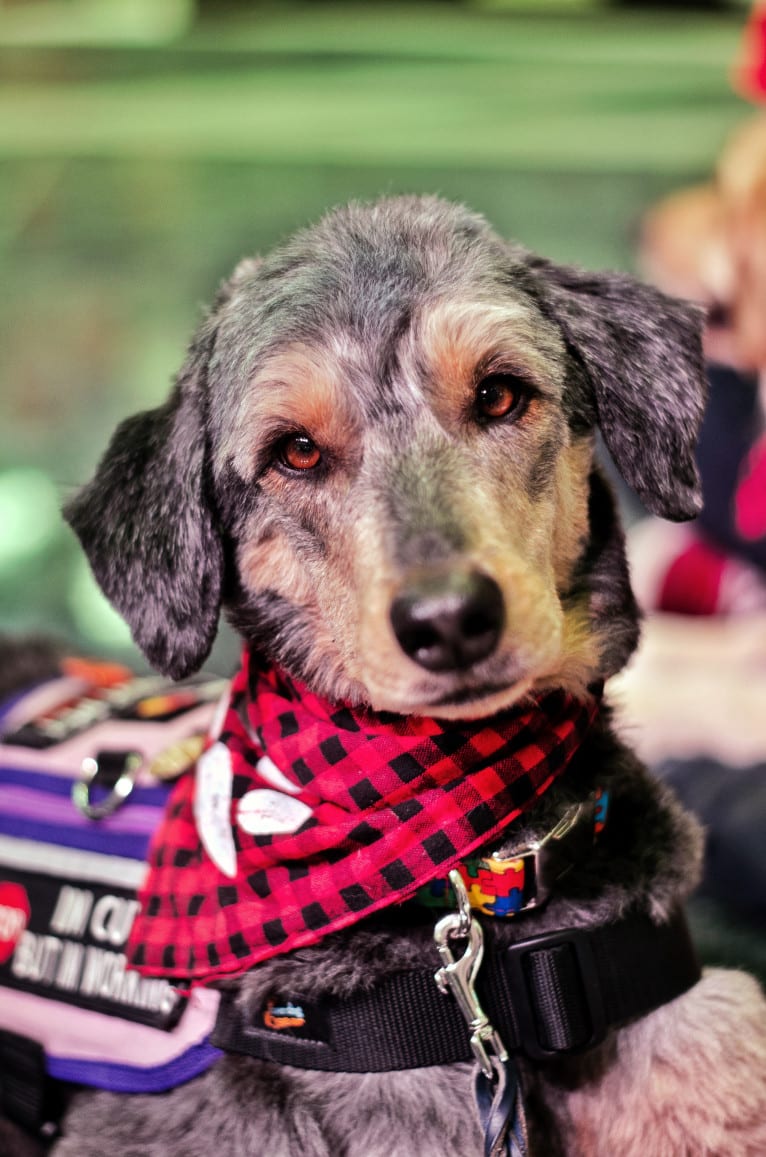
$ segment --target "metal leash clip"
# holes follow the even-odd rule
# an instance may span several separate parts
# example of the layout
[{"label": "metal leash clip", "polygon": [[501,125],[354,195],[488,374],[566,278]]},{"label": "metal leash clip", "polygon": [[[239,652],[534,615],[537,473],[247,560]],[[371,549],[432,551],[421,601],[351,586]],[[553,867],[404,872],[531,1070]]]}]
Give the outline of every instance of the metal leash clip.
[{"label": "metal leash clip", "polygon": [[[449,913],[435,925],[434,940],[444,966],[435,973],[436,983],[444,994],[451,991],[472,1033],[470,1043],[481,1070],[488,1079],[494,1079],[495,1075],[490,1052],[500,1061],[508,1060],[508,1053],[499,1034],[483,1011],[475,990],[475,980],[483,959],[483,934],[481,926],[472,914],[467,892],[460,873],[456,869],[449,872],[449,879],[458,904],[458,912]],[[467,942],[463,955],[456,959],[449,942],[463,938]]]}]

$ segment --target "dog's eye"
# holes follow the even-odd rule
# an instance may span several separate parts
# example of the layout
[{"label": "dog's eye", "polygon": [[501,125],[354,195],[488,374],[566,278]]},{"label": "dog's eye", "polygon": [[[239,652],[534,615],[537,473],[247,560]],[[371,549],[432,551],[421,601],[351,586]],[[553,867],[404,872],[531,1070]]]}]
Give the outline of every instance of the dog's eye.
[{"label": "dog's eye", "polygon": [[506,417],[520,407],[525,396],[521,382],[511,374],[499,374],[489,376],[481,381],[476,390],[474,405],[476,415],[483,421],[494,421]]},{"label": "dog's eye", "polygon": [[311,438],[303,434],[294,434],[289,436],[280,444],[278,456],[283,465],[294,471],[310,471],[317,467],[322,459],[321,451]]}]

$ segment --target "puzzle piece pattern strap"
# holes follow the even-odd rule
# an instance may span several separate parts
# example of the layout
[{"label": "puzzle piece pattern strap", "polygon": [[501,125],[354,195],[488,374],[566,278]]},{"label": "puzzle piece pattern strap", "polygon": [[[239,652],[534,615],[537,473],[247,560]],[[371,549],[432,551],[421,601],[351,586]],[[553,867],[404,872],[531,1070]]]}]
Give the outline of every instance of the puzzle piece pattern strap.
[{"label": "puzzle piece pattern strap", "polygon": [[[524,889],[526,870],[526,861],[524,857],[501,861],[481,858],[470,858],[458,864],[457,868],[464,882],[472,908],[486,915],[496,917],[509,917],[521,910],[524,904]],[[423,886],[416,894],[416,899],[427,906],[436,907],[454,906],[456,902],[447,879],[436,879]]]}]

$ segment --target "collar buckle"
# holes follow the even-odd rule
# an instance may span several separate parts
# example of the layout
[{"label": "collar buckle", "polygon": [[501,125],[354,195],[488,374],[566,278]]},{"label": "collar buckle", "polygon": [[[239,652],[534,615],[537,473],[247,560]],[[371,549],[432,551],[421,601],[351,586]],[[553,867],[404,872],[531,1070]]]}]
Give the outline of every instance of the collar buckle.
[{"label": "collar buckle", "polygon": [[[551,830],[538,840],[502,856],[497,853],[469,857],[457,865],[471,909],[494,918],[507,918],[543,905],[548,899],[556,884],[577,864],[585,859],[606,823],[609,793],[600,787],[584,801],[570,806]],[[417,900],[431,907],[443,907],[457,901],[454,889],[447,880],[434,880],[418,889]]]},{"label": "collar buckle", "polygon": [[593,826],[596,803],[595,797],[591,795],[586,801],[570,806],[556,825],[540,839],[522,848],[512,856],[502,858],[493,853],[489,858],[501,874],[509,869],[515,860],[523,863],[524,882],[524,896],[519,911],[526,911],[540,906],[546,902],[556,884],[578,861],[582,860],[593,842]]}]

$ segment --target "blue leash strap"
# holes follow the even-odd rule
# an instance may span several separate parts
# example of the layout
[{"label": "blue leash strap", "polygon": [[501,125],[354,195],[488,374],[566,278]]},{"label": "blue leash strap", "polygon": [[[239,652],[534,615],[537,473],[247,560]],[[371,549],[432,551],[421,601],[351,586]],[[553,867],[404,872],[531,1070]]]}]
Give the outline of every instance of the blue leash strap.
[{"label": "blue leash strap", "polygon": [[484,1135],[484,1157],[526,1157],[528,1151],[526,1125],[518,1075],[513,1059],[493,1058],[493,1077],[488,1077],[480,1064],[476,1069],[474,1091],[480,1122]]}]

